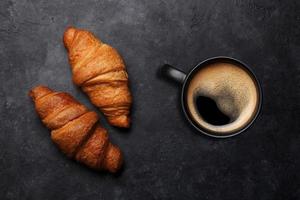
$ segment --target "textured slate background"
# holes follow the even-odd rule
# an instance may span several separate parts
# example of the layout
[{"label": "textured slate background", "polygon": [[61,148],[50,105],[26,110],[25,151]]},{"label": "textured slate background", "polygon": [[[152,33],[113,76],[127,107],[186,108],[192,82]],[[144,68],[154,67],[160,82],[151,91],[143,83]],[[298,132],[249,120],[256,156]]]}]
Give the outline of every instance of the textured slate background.
[{"label": "textured slate background", "polygon": [[[281,0],[222,0],[176,1],[156,0],[66,1],[54,0],[50,1],[0,0],[0,67],[1,123],[0,146],[0,195],[1,199],[136,199],[278,199],[300,199],[300,127],[300,97],[300,3],[296,0],[285,1]],[[35,112],[31,101],[27,95],[29,89],[38,84],[44,84],[54,89],[68,92],[84,104],[95,110],[85,95],[73,85],[66,53],[61,40],[65,27],[72,25],[92,31],[104,41],[116,47],[123,56],[127,64],[134,100],[132,115],[133,123],[130,131],[123,131],[110,127],[102,117],[101,122],[109,130],[112,141],[120,146],[125,155],[126,164],[122,172],[115,176],[105,173],[97,173],[65,158],[52,143],[49,137],[49,131],[42,125]],[[253,126],[246,132],[236,137],[228,139],[213,139],[196,133],[185,121],[179,105],[179,87],[157,77],[157,71],[162,63],[169,63],[187,71],[205,58],[224,54],[244,61],[253,68],[261,82],[264,93],[263,111]]]}]

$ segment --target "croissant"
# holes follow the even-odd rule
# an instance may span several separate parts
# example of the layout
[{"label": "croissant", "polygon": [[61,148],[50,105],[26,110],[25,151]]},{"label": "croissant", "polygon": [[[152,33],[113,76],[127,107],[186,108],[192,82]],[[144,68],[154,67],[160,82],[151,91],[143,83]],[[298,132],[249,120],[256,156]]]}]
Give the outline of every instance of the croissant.
[{"label": "croissant", "polygon": [[110,143],[107,132],[98,122],[98,117],[96,113],[87,109],[86,107],[77,101],[69,94],[62,92],[56,92],[44,86],[39,86],[32,89],[29,94],[32,98],[35,104],[35,108],[43,122],[51,131],[51,138],[58,148],[70,158],[72,158],[79,162],[84,164],[91,168],[98,170],[107,170],[111,172],[116,172],[122,166],[122,155],[119,148]]},{"label": "croissant", "polygon": [[73,82],[83,90],[89,97],[92,103],[102,111],[111,125],[121,127],[130,127],[130,122],[129,111],[131,106],[132,100],[128,85],[128,77],[123,60],[117,51],[112,47],[98,39],[90,32],[83,30],[70,27],[65,31],[63,39],[66,48],[68,52],[69,60],[72,70],[73,78]]}]

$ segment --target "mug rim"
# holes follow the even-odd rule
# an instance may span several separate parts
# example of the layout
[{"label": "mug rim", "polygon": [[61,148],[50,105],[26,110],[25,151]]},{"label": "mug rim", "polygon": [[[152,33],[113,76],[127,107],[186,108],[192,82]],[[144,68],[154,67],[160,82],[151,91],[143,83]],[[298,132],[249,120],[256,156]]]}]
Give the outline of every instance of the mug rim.
[{"label": "mug rim", "polygon": [[[262,90],[261,85],[256,75],[252,69],[247,65],[243,62],[235,58],[226,56],[214,56],[216,57],[211,57],[204,60],[200,62],[187,73],[182,86],[181,97],[181,103],[182,109],[186,118],[193,127],[199,132],[205,135],[216,138],[227,138],[235,136],[240,134],[244,132],[249,128],[250,128],[255,121],[258,117],[261,111],[263,99],[263,94]],[[206,66],[207,63],[211,61],[217,60],[220,59],[231,61],[237,63],[246,69],[253,76],[254,80],[257,84],[257,88],[259,93],[259,101],[256,113],[255,114],[249,123],[241,129],[228,134],[221,135],[217,135],[217,134],[213,132],[200,127],[196,125],[194,121],[190,116],[186,108],[185,95],[185,93],[187,89],[187,84],[189,79],[194,72],[200,68]]]}]

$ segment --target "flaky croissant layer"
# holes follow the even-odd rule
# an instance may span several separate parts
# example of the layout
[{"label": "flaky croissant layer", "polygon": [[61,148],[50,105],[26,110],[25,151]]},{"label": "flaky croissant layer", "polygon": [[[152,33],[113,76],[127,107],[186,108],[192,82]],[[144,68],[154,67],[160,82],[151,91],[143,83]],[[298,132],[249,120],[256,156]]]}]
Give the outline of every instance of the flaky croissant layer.
[{"label": "flaky croissant layer", "polygon": [[76,85],[81,87],[84,92],[88,95],[93,104],[97,106],[104,114],[107,118],[110,124],[119,127],[130,127],[130,120],[129,113],[132,101],[132,99],[128,85],[128,75],[126,71],[124,61],[116,50],[112,47],[98,39],[90,32],[72,27],[70,27],[65,31],[63,40],[66,48],[67,48],[73,75],[73,80]]},{"label": "flaky croissant layer", "polygon": [[98,117],[96,113],[87,109],[86,107],[77,101],[69,94],[61,92],[56,92],[44,86],[37,86],[31,90],[29,94],[34,101],[36,110],[43,122],[51,131],[51,138],[61,151],[69,157],[74,159],[86,165],[91,168],[98,170],[107,170],[111,172],[116,172],[121,167],[123,159],[120,149],[109,142],[107,131],[97,123]]}]

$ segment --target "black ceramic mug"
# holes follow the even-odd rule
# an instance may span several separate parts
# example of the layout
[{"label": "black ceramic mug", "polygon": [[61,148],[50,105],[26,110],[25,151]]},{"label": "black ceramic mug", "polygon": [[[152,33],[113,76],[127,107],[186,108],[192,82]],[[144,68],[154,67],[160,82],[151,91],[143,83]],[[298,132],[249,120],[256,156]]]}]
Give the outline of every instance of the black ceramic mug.
[{"label": "black ceramic mug", "polygon": [[[212,57],[196,65],[189,73],[185,73],[175,67],[165,64],[161,69],[162,75],[181,84],[181,103],[184,114],[189,123],[199,132],[212,137],[223,138],[231,137],[243,132],[251,126],[259,114],[262,104],[262,90],[259,82],[253,71],[244,63],[236,59],[228,57]],[[199,118],[203,121],[202,125],[194,116],[195,110],[191,111],[190,99],[192,98],[190,92],[191,84],[197,83],[198,79],[201,80],[203,85],[207,85],[207,87],[203,89],[195,87],[198,90],[192,94],[194,103],[196,106],[197,93],[201,94],[202,93],[207,94],[211,93],[208,88],[213,88],[219,90],[220,95],[213,94],[213,96],[218,98],[221,103],[216,105],[223,106],[225,111],[231,112],[234,119],[229,118],[228,124],[222,125],[209,124],[202,116],[203,114],[197,111]],[[246,73],[253,82],[255,86],[255,107],[253,107],[252,113],[249,114],[250,107],[248,105],[252,98],[248,93],[248,89],[251,91],[246,83],[243,83],[243,77],[236,81],[237,85],[231,84],[230,88],[227,86],[222,89],[218,89],[218,84],[211,81],[216,80],[220,80],[220,82],[225,83],[230,82],[231,76],[232,75],[239,72],[231,71],[226,71],[226,68],[217,68],[217,66],[224,64],[227,66],[234,66]],[[231,126],[234,127],[246,114],[251,117],[243,122],[241,126],[225,133],[220,131],[225,130]],[[237,102],[238,97],[248,104],[243,103],[248,110],[241,110],[239,115],[237,112],[242,105],[241,100]],[[244,85],[245,89],[237,92],[231,88],[237,88],[242,87],[239,85]],[[205,70],[208,77],[218,77],[211,80],[207,77],[206,81],[205,74],[201,71]],[[200,108],[206,109],[206,104],[200,102]],[[227,100],[233,99],[232,102],[236,108],[231,108],[231,104]],[[212,70],[224,70],[219,72],[217,71],[218,75],[213,71],[208,71],[214,69]],[[235,98],[229,96],[234,92]],[[250,100],[246,100],[245,96],[250,97]],[[225,94],[227,89],[230,94]],[[238,73],[236,78],[239,78]],[[239,96],[241,92],[241,98]],[[212,117],[218,117],[217,115]]]}]

